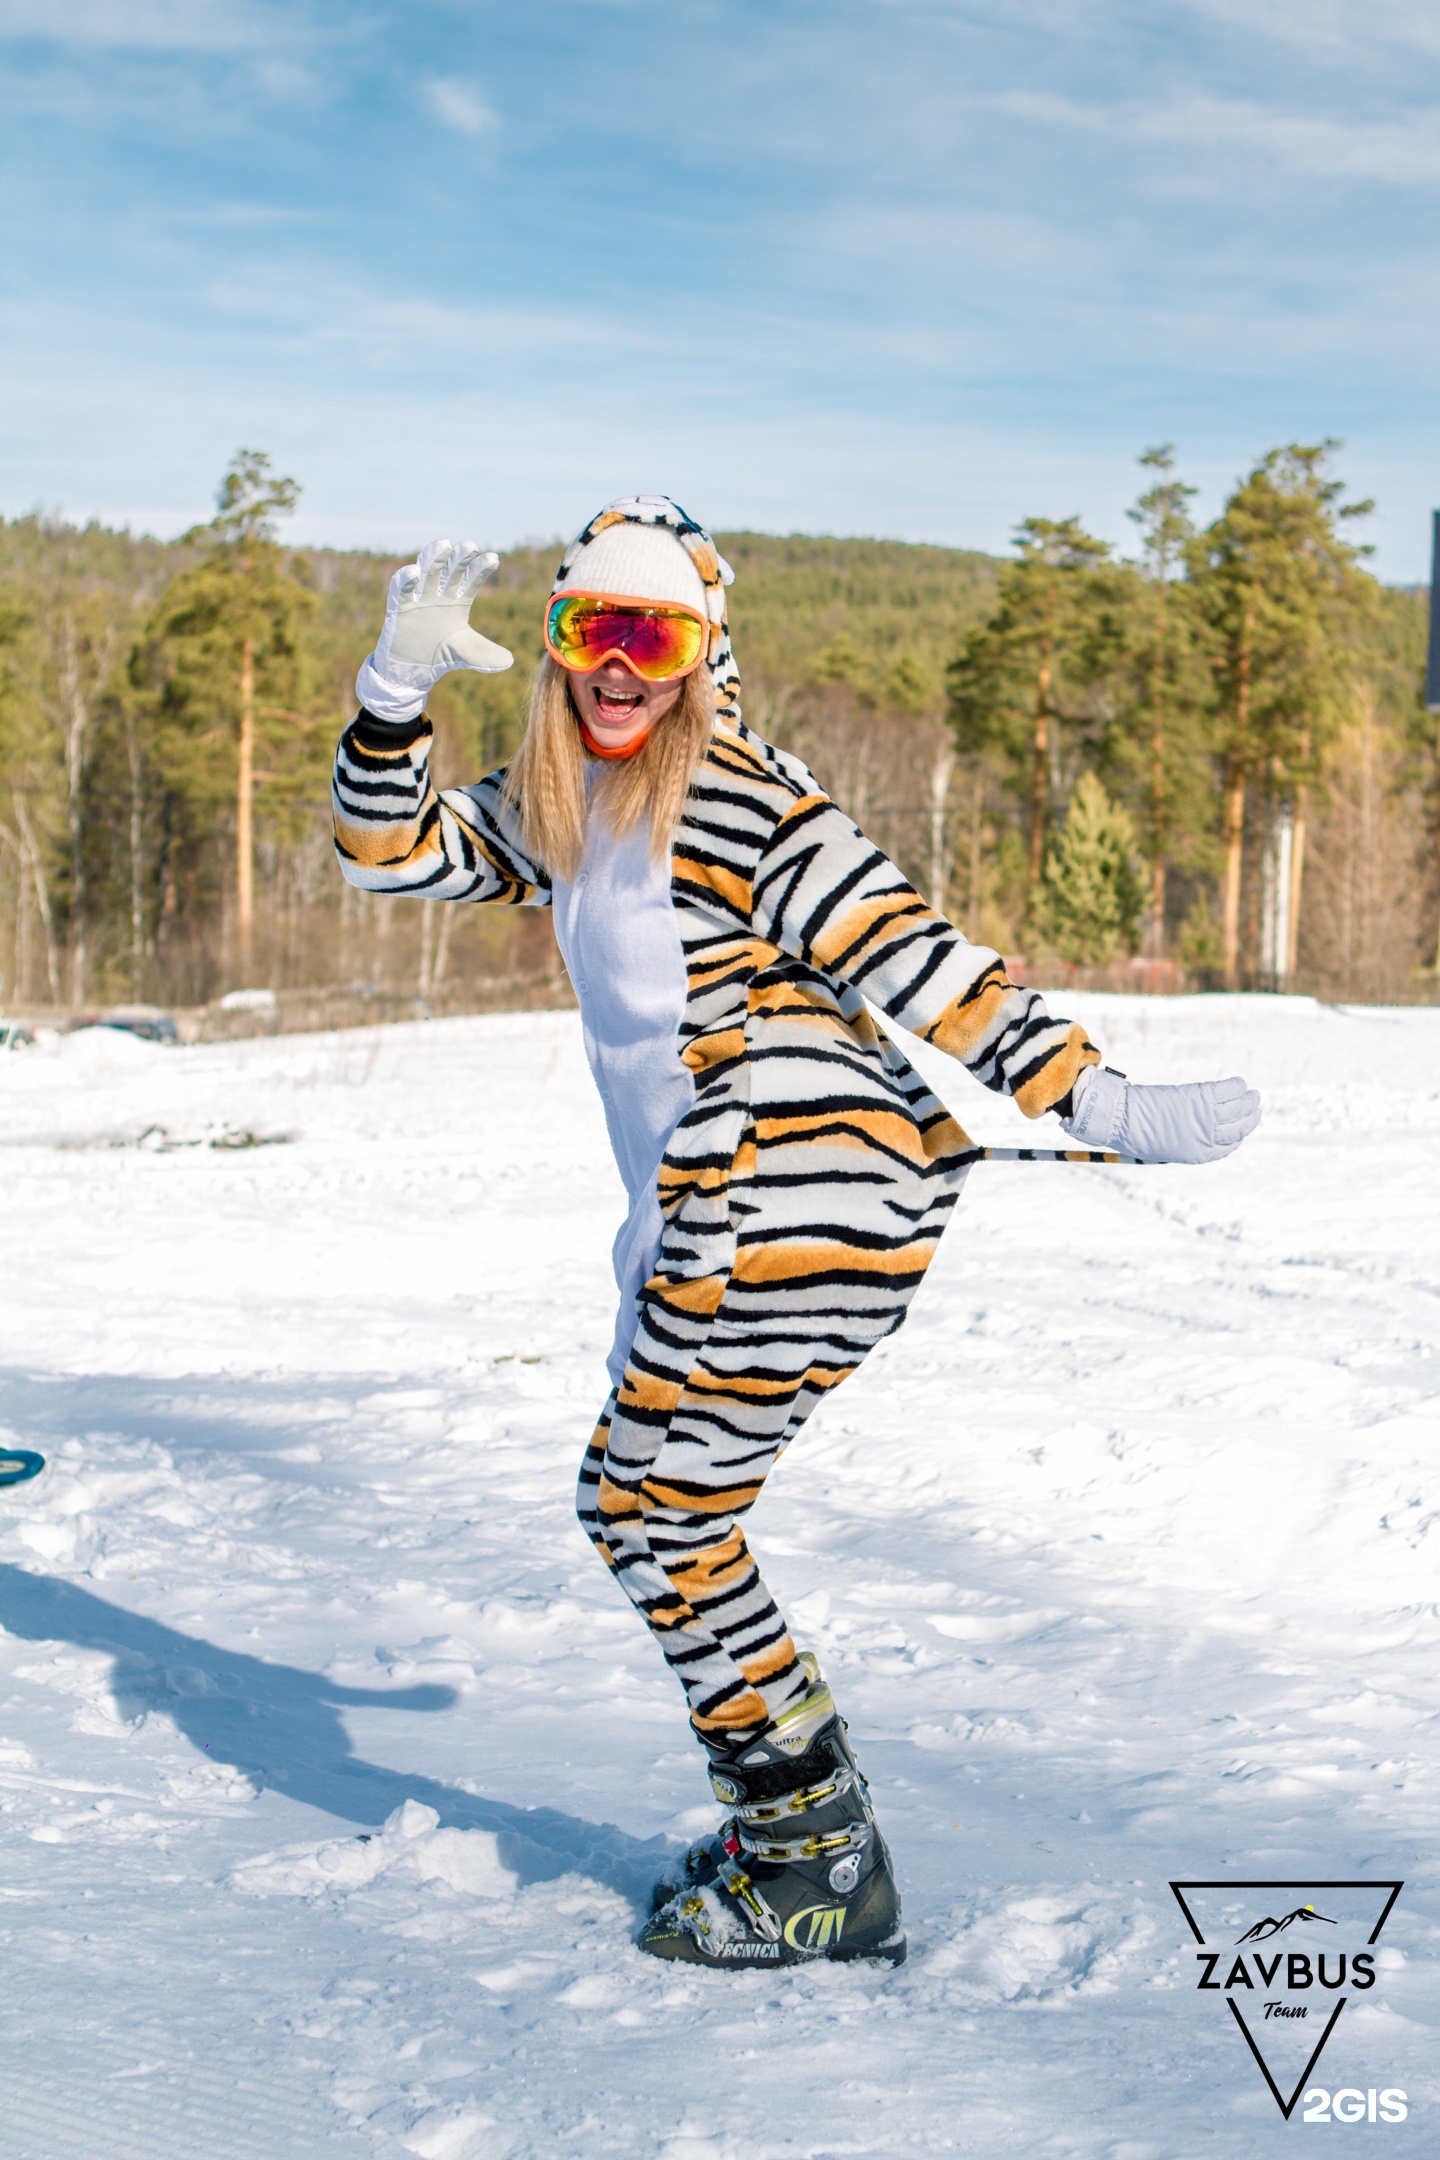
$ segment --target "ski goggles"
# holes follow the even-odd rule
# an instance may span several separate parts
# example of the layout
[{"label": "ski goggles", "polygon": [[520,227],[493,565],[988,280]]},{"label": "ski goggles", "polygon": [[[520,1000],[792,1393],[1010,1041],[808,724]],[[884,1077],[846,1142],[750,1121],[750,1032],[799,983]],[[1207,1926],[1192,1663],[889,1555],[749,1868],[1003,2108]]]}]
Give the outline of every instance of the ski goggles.
[{"label": "ski goggles", "polygon": [[652,683],[688,675],[700,664],[707,644],[708,624],[696,612],[678,605],[620,596],[562,592],[550,600],[545,619],[545,644],[552,657],[569,672],[591,673],[612,657],[617,657],[639,678]]}]

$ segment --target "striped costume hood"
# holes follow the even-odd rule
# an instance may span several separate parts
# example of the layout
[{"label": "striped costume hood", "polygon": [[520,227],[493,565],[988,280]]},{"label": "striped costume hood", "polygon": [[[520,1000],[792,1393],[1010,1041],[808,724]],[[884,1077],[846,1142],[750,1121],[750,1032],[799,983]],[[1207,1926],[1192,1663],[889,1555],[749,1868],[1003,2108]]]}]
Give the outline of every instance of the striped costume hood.
[{"label": "striped costume hood", "polygon": [[595,515],[567,548],[555,575],[552,594],[563,589],[582,550],[602,533],[620,523],[667,527],[687,552],[704,587],[709,626],[707,662],[715,690],[717,720],[734,727],[741,722],[740,680],[729,636],[724,588],[733,581],[733,572],[720,555],[710,535],[667,496],[647,495],[616,499]]}]

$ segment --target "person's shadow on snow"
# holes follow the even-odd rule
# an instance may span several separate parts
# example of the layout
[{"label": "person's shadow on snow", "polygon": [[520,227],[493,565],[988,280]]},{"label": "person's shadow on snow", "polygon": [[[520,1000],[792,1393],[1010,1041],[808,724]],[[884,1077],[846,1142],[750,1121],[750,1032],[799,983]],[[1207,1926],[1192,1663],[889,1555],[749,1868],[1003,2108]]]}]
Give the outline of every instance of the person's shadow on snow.
[{"label": "person's shadow on snow", "polygon": [[636,1901],[643,1899],[671,1846],[662,1836],[643,1842],[616,1829],[545,1808],[527,1809],[480,1797],[421,1775],[398,1772],[355,1756],[339,1712],[345,1706],[432,1713],[453,1707],[456,1691],[442,1685],[370,1690],[339,1685],[315,1673],[226,1650],[110,1604],[76,1585],[0,1564],[0,1627],[11,1636],[36,1642],[63,1641],[113,1659],[112,1690],[122,1717],[160,1710],[210,1760],[234,1766],[259,1790],[266,1788],[371,1830],[408,1799],[436,1809],[442,1825],[496,1833],[501,1861],[523,1884],[581,1873]]}]

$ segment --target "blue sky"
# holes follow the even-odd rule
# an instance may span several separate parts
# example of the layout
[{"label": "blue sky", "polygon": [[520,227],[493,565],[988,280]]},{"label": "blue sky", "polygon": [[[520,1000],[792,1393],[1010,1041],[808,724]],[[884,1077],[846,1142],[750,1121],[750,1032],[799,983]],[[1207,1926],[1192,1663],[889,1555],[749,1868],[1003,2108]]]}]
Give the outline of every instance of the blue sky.
[{"label": "blue sky", "polygon": [[1433,0],[555,0],[540,8],[476,0],[1,0],[0,508],[12,515],[39,504],[168,533],[205,514],[229,452],[257,444],[304,484],[297,538],[395,548],[457,529],[494,545],[570,532],[611,493],[663,488],[712,525],[889,535],[1001,548],[1020,516],[1075,514],[1122,542],[1141,449],[1169,438],[1210,512],[1243,466],[1275,441],[1342,436],[1341,472],[1381,506],[1370,533],[1383,575],[1422,578],[1440,469],[1440,10]]}]

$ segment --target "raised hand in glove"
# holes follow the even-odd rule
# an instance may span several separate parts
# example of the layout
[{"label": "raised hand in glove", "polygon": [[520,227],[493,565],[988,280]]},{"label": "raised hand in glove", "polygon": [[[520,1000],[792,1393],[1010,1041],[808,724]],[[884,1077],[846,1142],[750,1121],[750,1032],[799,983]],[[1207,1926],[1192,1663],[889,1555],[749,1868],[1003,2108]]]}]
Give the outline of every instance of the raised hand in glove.
[{"label": "raised hand in glove", "polygon": [[1067,1133],[1082,1145],[1114,1151],[1150,1163],[1206,1163],[1227,1157],[1260,1122],[1260,1096],[1240,1078],[1166,1086],[1135,1085],[1107,1067],[1087,1067],[1082,1070],[1071,1093],[1072,1114],[1061,1119]]},{"label": "raised hand in glove", "polygon": [[477,589],[498,565],[498,557],[468,542],[456,544],[442,538],[429,544],[416,562],[398,569],[390,583],[385,623],[374,653],[361,665],[355,688],[361,705],[378,719],[397,723],[418,715],[430,690],[443,675],[460,667],[496,673],[512,665],[512,654],[470,627],[468,614]]}]

